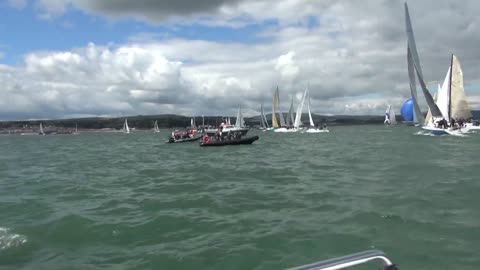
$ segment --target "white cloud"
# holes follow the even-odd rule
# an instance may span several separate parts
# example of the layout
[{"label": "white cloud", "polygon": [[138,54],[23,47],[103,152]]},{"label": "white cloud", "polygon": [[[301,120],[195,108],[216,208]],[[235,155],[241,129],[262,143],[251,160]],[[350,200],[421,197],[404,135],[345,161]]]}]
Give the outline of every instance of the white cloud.
[{"label": "white cloud", "polygon": [[[38,4],[45,13],[53,17],[67,12],[69,5],[96,14],[119,19],[132,17],[150,22],[160,23],[180,19],[185,23],[194,22],[239,27],[271,20],[275,21],[257,32],[262,43],[220,42],[201,40],[187,40],[163,35],[143,33],[116,47],[90,44],[82,48],[53,52],[32,52],[26,55],[24,65],[16,67],[0,66],[0,95],[7,97],[0,101],[0,116],[32,117],[36,116],[59,117],[70,115],[111,115],[158,113],[209,114],[233,114],[239,104],[243,104],[247,114],[256,114],[262,101],[268,106],[275,86],[279,84],[284,110],[287,102],[309,85],[314,113],[341,113],[350,114],[373,113],[382,114],[387,104],[391,103],[398,109],[409,94],[406,67],[406,39],[404,31],[403,2],[375,0],[361,1],[311,1],[303,0],[265,1],[208,1],[192,6],[186,6],[184,1],[178,1],[178,6],[165,7],[163,1],[136,1],[42,0]],[[442,80],[448,65],[449,54],[453,51],[459,56],[467,83],[478,80],[480,56],[476,47],[480,38],[480,20],[477,16],[480,6],[477,2],[468,0],[453,9],[447,1],[429,1],[411,3],[410,9],[425,77],[432,81]],[[467,92],[471,98],[472,107],[479,109],[478,92],[472,90]]]}]

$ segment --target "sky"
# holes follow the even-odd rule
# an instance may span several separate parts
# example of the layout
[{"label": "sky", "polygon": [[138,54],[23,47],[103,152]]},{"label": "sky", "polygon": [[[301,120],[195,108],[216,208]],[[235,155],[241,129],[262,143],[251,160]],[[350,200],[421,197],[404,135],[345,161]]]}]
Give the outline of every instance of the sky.
[{"label": "sky", "polygon": [[[279,86],[281,109],[288,110],[291,100],[298,103],[305,88],[309,87],[313,114],[383,114],[389,103],[398,110],[410,94],[406,60],[406,41],[403,0],[277,0],[175,0],[6,0],[0,2],[0,120],[52,119],[57,118],[159,114],[206,115],[235,115],[240,105],[246,116],[258,115],[261,103],[270,111],[274,87]],[[419,0],[408,2],[424,76],[433,92],[445,77],[452,53],[457,55],[462,65],[466,91],[472,109],[480,109],[480,16],[480,1]]]}]

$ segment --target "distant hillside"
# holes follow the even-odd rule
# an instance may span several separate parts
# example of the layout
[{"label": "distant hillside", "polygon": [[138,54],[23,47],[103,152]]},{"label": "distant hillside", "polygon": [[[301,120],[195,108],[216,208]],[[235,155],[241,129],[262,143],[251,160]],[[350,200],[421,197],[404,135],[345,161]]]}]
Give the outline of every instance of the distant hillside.
[{"label": "distant hillside", "polygon": [[[7,131],[17,130],[21,131],[28,130],[36,132],[41,121],[46,128],[57,129],[74,129],[77,124],[79,129],[120,129],[123,127],[124,119],[127,118],[130,127],[138,129],[152,129],[156,119],[160,128],[182,128],[190,126],[190,117],[168,114],[162,115],[143,115],[123,117],[99,117],[71,119],[45,120],[19,121],[10,121],[0,122],[0,130]],[[313,114],[312,118],[317,125],[325,123],[330,126],[335,125],[354,125],[377,124],[383,124],[384,119],[384,115],[335,115],[331,116],[319,115]],[[218,116],[205,116],[205,125],[218,126],[222,121],[222,117]],[[260,116],[245,118],[246,126],[256,126],[260,125]],[[473,111],[474,119],[480,119],[480,111]],[[303,123],[308,123],[308,114],[302,114]],[[202,125],[202,117],[195,117],[197,125]],[[265,115],[271,125],[271,114]],[[397,115],[397,121],[402,121],[401,116]],[[232,116],[231,120],[234,124],[236,118]]]}]

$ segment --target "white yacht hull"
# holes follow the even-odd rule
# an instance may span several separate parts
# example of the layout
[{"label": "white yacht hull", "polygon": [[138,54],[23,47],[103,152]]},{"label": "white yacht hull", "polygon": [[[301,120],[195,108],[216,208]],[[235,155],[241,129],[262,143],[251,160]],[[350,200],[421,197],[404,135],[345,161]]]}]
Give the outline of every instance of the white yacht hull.
[{"label": "white yacht hull", "polygon": [[279,133],[289,133],[298,132],[298,129],[292,128],[286,129],[288,128],[278,128],[274,129],[274,132]]},{"label": "white yacht hull", "polygon": [[311,129],[307,129],[304,133],[327,133],[330,131],[327,129],[319,129],[309,128]]},{"label": "white yacht hull", "polygon": [[439,128],[431,126],[422,126],[422,129],[433,135],[460,135],[468,133],[470,129],[468,126],[460,129],[453,129],[449,128],[447,129]]}]

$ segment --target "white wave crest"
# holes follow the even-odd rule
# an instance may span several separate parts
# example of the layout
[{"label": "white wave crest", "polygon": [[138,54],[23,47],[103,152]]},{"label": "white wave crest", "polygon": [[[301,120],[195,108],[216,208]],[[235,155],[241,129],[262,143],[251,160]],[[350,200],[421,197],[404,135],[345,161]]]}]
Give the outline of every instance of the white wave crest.
[{"label": "white wave crest", "polygon": [[20,246],[26,243],[27,241],[27,237],[22,235],[11,233],[9,229],[0,227],[0,250],[5,250],[11,248]]}]

